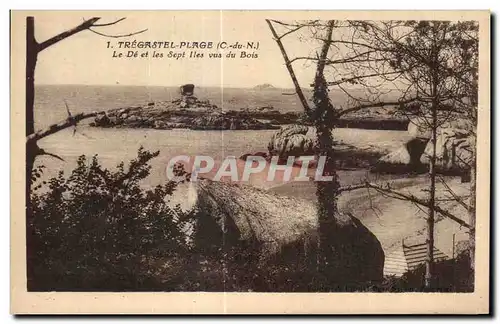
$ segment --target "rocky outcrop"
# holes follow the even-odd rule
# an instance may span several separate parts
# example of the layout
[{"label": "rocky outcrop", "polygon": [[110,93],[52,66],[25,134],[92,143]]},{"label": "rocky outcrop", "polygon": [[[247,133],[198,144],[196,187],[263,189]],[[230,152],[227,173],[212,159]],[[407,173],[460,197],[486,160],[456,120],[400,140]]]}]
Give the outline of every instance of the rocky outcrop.
[{"label": "rocky outcrop", "polygon": [[[293,111],[281,112],[270,106],[255,107],[238,110],[223,110],[206,100],[200,100],[189,92],[189,89],[182,90],[182,97],[171,101],[164,101],[150,102],[142,106],[111,110],[101,114],[95,118],[91,125],[97,127],[121,127],[167,129],[176,128],[184,128],[205,130],[220,129],[226,130],[235,129],[279,129],[279,125],[306,125],[310,123],[302,112]],[[336,127],[345,128],[382,129],[402,130],[406,129],[408,121],[391,118],[373,118],[364,114],[363,116],[356,116],[342,117]]]},{"label": "rocky outcrop", "polygon": [[410,156],[410,160],[409,162],[410,166],[415,167],[420,167],[421,161],[420,163],[420,158],[422,155],[428,142],[429,141],[423,138],[414,138],[406,143],[406,145],[405,145]]},{"label": "rocky outcrop", "polygon": [[195,85],[193,84],[185,84],[180,86],[180,94],[183,96],[193,96],[194,92]]},{"label": "rocky outcrop", "polygon": [[[429,140],[432,135],[432,120],[430,116],[415,116],[410,118],[407,131],[412,138],[418,138],[424,140]],[[466,130],[470,131],[475,127],[470,120],[466,116],[456,115],[450,117],[444,122],[440,122],[438,129],[438,134],[440,129],[451,129]]]},{"label": "rocky outcrop", "polygon": [[[412,117],[408,126],[408,132],[413,138],[402,147],[380,158],[372,168],[372,171],[377,172],[399,173],[404,172],[420,172],[425,171],[432,155],[432,144],[430,140],[432,133],[430,117],[420,116],[418,117]],[[436,165],[439,172],[443,172],[464,171],[468,170],[472,159],[472,138],[468,137],[473,127],[472,123],[466,118],[462,116],[454,116],[443,123],[437,128],[436,161]]]},{"label": "rocky outcrop", "polygon": [[282,127],[277,133],[275,133],[272,137],[268,145],[268,151],[271,156],[279,156],[280,160],[286,161],[289,156],[305,156],[314,154],[314,142],[311,137],[306,136],[309,128],[305,126],[297,125],[290,125]]},{"label": "rocky outcrop", "polygon": [[[444,123],[441,123],[436,131],[436,166],[440,172],[444,172],[460,170],[469,170],[472,159],[472,145],[475,145],[469,135],[474,128],[471,120],[463,116],[457,115],[448,118]],[[408,127],[408,131],[412,137],[421,141],[418,145],[418,150],[415,151],[415,158],[418,156],[419,163],[428,165],[432,154],[432,142],[428,140],[432,137],[431,121],[430,116],[424,117],[416,117],[411,119]]]},{"label": "rocky outcrop", "polygon": [[429,140],[430,139],[432,134],[432,130],[429,125],[431,125],[431,119],[428,117],[422,117],[416,116],[410,118],[407,130],[409,134],[413,138],[417,138],[425,140]]},{"label": "rocky outcrop", "polygon": [[406,146],[401,146],[401,147],[390,153],[380,158],[378,162],[379,164],[398,165],[409,165],[411,161],[411,159],[410,155]]},{"label": "rocky outcrop", "polygon": [[414,138],[395,150],[381,157],[370,171],[384,173],[395,173],[418,172],[424,171],[422,163],[420,162],[420,158],[426,146],[427,140],[420,138]]},{"label": "rocky outcrop", "polygon": [[[121,127],[167,129],[176,128],[202,129],[279,129],[279,125],[308,125],[309,123],[302,112],[281,112],[270,106],[224,111],[207,100],[199,100],[196,96],[186,95],[181,98],[166,102],[150,102],[143,106],[111,110],[96,117],[90,126],[103,127]],[[408,122],[396,119],[377,119],[361,116],[359,117],[346,117],[340,119],[337,127],[344,128],[385,129],[397,130],[406,129]],[[193,120],[199,117],[195,128],[193,126]],[[203,125],[199,125],[205,121],[214,123]],[[242,121],[240,123],[230,121],[232,120]]]},{"label": "rocky outcrop", "polygon": [[237,118],[228,116],[222,113],[213,113],[197,117],[192,121],[192,125],[191,129],[200,130],[247,130],[272,129],[276,129],[273,125],[268,123],[264,123],[252,118],[247,117],[245,118]]},{"label": "rocky outcrop", "polygon": [[[447,172],[460,170],[464,171],[469,170],[473,159],[472,148],[475,144],[472,137],[467,130],[455,128],[442,128],[437,131],[436,146],[436,167],[441,171]],[[420,159],[423,164],[429,164],[433,149],[430,141],[426,147]]]},{"label": "rocky outcrop", "polygon": [[163,129],[182,128],[201,130],[248,130],[277,129],[278,127],[268,122],[264,122],[252,117],[246,113],[240,113],[231,111],[227,112],[221,111],[216,105],[212,105],[208,100],[202,101],[193,96],[184,96],[169,102],[152,102],[140,107],[132,107],[116,110],[112,110],[97,116],[91,125],[98,127],[119,127]]},{"label": "rocky outcrop", "polygon": [[[204,211],[203,215],[211,220],[220,231],[224,231],[224,243],[225,247],[236,246],[250,246],[258,251],[258,262],[265,262],[289,260],[291,262],[300,256],[307,255],[313,255],[317,248],[318,230],[318,210],[316,204],[310,201],[297,199],[274,194],[253,187],[212,181],[204,179],[196,182],[195,186],[197,194],[197,206]],[[349,214],[337,213],[335,217],[335,224],[329,236],[337,247],[336,251],[341,253],[332,253],[328,262],[336,265],[337,273],[332,273],[340,283],[353,282],[358,283],[371,280],[378,280],[382,278],[384,259],[384,255],[380,242],[358,219]],[[208,233],[208,239],[221,236]],[[207,222],[206,228],[212,228]],[[223,242],[211,242],[219,245]]]}]

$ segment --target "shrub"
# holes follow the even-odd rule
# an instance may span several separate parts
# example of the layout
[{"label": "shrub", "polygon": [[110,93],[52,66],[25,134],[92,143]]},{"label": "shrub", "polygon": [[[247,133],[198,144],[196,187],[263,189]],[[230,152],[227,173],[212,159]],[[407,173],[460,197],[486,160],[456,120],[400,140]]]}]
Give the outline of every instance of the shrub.
[{"label": "shrub", "polygon": [[[28,266],[33,267],[35,276],[28,283],[29,291],[222,291],[301,292],[340,291],[389,292],[423,291],[425,267],[421,266],[399,278],[387,278],[382,282],[356,284],[340,282],[336,284],[325,281],[326,276],[317,271],[314,252],[302,257],[294,254],[289,260],[280,254],[277,258],[264,263],[259,262],[258,246],[242,243],[236,246],[226,244],[232,233],[224,233],[214,222],[212,216],[196,210],[186,213],[177,208],[172,210],[165,200],[175,189],[175,183],[170,182],[151,189],[144,189],[140,184],[150,173],[149,163],[159,152],[150,153],[140,147],[137,158],[130,161],[127,168],[121,162],[114,171],[103,168],[95,155],[89,162],[84,155],[78,158],[76,167],[67,178],[61,171],[58,176],[35,186],[31,196],[32,205],[28,212]],[[436,279],[435,290],[460,292],[473,291],[468,255],[465,251],[457,259],[437,262],[435,266]],[[33,180],[39,182],[43,168],[39,167],[33,171]],[[181,169],[176,168],[177,175],[190,176]]]},{"label": "shrub", "polygon": [[161,279],[163,275],[171,279],[174,272],[182,267],[183,257],[189,248],[183,229],[188,221],[183,213],[168,206],[165,198],[173,192],[176,185],[172,182],[149,189],[143,189],[139,183],[150,174],[149,160],[158,156],[159,152],[150,153],[141,147],[136,158],[130,161],[127,171],[123,162],[118,165],[114,171],[101,167],[96,154],[89,162],[84,155],[78,158],[76,167],[66,179],[61,171],[58,176],[36,186],[31,195],[32,206],[29,212],[28,223],[31,242],[28,252],[28,266],[34,267],[35,278],[27,284],[30,290],[136,290],[158,288],[169,289]]},{"label": "shrub", "polygon": [[399,278],[395,277],[386,277],[382,283],[377,283],[358,288],[360,291],[383,292],[421,292],[425,291],[442,292],[474,292],[473,271],[470,266],[469,252],[465,250],[454,259],[450,259],[439,261],[434,264],[434,278],[432,288],[425,288],[425,263],[414,269],[409,271]]}]

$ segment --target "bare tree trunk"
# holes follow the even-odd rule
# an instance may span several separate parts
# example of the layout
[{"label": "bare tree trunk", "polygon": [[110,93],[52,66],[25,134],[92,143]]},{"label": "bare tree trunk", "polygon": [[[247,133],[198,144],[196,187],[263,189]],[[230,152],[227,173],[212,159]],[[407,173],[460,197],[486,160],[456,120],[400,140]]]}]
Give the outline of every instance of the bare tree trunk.
[{"label": "bare tree trunk", "polygon": [[474,81],[472,86],[473,91],[470,97],[471,105],[471,112],[470,114],[471,118],[474,122],[473,128],[476,131],[471,133],[474,139],[472,147],[472,160],[470,172],[470,197],[468,215],[469,213],[469,223],[470,227],[469,232],[469,247],[470,269],[470,273],[469,284],[474,290],[475,286],[475,261],[476,239],[475,235],[476,231],[476,202],[477,160],[477,110],[478,105],[477,96],[477,80]]},{"label": "bare tree trunk", "polygon": [[[438,65],[438,55],[435,43],[432,50],[434,64],[430,66],[432,78],[432,84],[431,93],[432,101],[431,105],[432,117],[431,125],[432,133],[431,143],[432,147],[429,170],[430,182],[429,203],[427,223],[427,244],[426,263],[425,284],[425,288],[430,289],[433,285],[433,279],[434,273],[433,269],[434,265],[434,234],[435,212],[436,173],[436,148],[437,142],[438,114],[439,102],[437,97],[438,95],[438,73],[437,69]],[[434,33],[434,43],[436,40],[436,33]]]},{"label": "bare tree trunk", "polygon": [[127,37],[145,32],[147,29],[123,35],[104,35],[90,28],[96,28],[114,25],[125,19],[125,17],[109,23],[95,24],[101,17],[94,17],[84,21],[76,27],[65,31],[47,40],[40,43],[36,41],[35,34],[34,17],[28,16],[26,19],[26,63],[25,86],[26,144],[26,181],[25,185],[26,211],[26,240],[27,274],[27,281],[28,291],[34,284],[33,258],[34,254],[33,243],[34,234],[31,225],[32,219],[31,188],[32,184],[31,177],[36,156],[40,154],[46,154],[61,159],[56,155],[40,150],[37,144],[38,140],[76,123],[83,119],[91,117],[91,114],[80,114],[73,117],[70,115],[68,119],[62,122],[52,126],[48,129],[35,133],[34,120],[35,72],[38,54],[45,49],[75,34],[85,30],[89,30],[99,35],[116,38]]},{"label": "bare tree trunk", "polygon": [[[324,69],[331,44],[334,21],[328,21],[325,38],[318,61],[315,75],[313,96],[314,108],[310,108],[297,80],[290,60],[279,37],[270,21],[266,20],[283,56],[287,68],[303,107],[316,128],[317,143],[316,154],[325,158],[323,177],[331,176],[333,181],[317,181],[318,212],[318,243],[317,266],[322,278],[317,278],[322,288],[329,289],[329,277],[334,276],[334,268],[337,264],[328,264],[328,259],[335,258],[334,254],[339,253],[334,242],[335,237],[331,237],[336,228],[337,198],[339,191],[339,185],[335,167],[333,140],[331,133],[337,123],[338,117],[329,99],[328,92],[328,85],[324,76]],[[340,260],[339,255],[336,260]]]},{"label": "bare tree trunk", "polygon": [[281,41],[281,38],[277,34],[270,20],[266,19],[266,21],[281,52],[285,62],[286,67],[289,73],[295,88],[297,94],[301,102],[306,113],[310,113],[310,108],[306,98],[303,93],[299,83],[294,72],[293,67],[291,62]]},{"label": "bare tree trunk", "polygon": [[325,284],[329,285],[329,277],[335,276],[335,268],[336,264],[329,264],[328,260],[333,258],[339,261],[342,259],[341,252],[335,243],[335,239],[334,235],[336,227],[336,213],[338,212],[337,199],[339,192],[339,185],[335,167],[333,140],[331,133],[335,126],[337,117],[328,96],[328,87],[324,75],[324,70],[332,36],[334,21],[329,21],[325,39],[321,51],[317,66],[314,84],[314,88],[313,99],[315,107],[311,114],[312,120],[316,128],[317,144],[317,155],[325,157],[324,176],[332,176],[332,181],[317,181],[317,188],[318,208],[319,238],[318,269],[326,281]]},{"label": "bare tree trunk", "polygon": [[[34,133],[34,84],[35,70],[38,52],[38,45],[35,38],[34,21],[34,17],[26,17],[27,26],[26,33],[26,72],[25,89],[26,101],[25,105],[26,125],[26,137]],[[27,285],[28,291],[31,287],[34,279],[33,258],[33,248],[32,244],[33,236],[31,222],[32,207],[30,198],[31,194],[31,179],[34,162],[36,155],[36,142],[32,142],[26,141],[26,181],[25,185],[26,195],[26,250],[27,272]]]},{"label": "bare tree trunk", "polygon": [[476,147],[477,143],[475,141],[472,151],[472,155],[473,159],[470,172],[470,193],[469,212],[468,210],[469,218],[469,223],[470,227],[469,232],[469,243],[470,265],[471,273],[470,282],[469,282],[472,287],[474,287],[475,281],[475,237],[476,215]]},{"label": "bare tree trunk", "polygon": [[35,39],[34,28],[34,17],[27,17],[26,21],[27,25],[26,36],[26,103],[26,137],[34,132],[34,113],[33,109],[34,103],[34,77],[38,51],[37,48],[38,45]]},{"label": "bare tree trunk", "polygon": [[435,204],[436,178],[436,151],[437,129],[437,111],[433,107],[432,116],[433,114],[432,120],[433,126],[431,142],[432,146],[432,154],[430,160],[429,174],[430,178],[429,206],[428,210],[427,227],[427,247],[426,262],[425,285],[426,288],[431,288],[432,286],[434,257],[434,232],[435,212],[434,208]]},{"label": "bare tree trunk", "polygon": [[[34,28],[34,17],[27,17],[26,21],[27,25],[26,34],[26,65],[25,88],[25,96],[26,134],[27,137],[35,132],[34,123],[34,94],[35,90],[34,85],[35,69],[37,61],[38,49],[38,45],[35,39]],[[36,143],[31,143],[27,142],[26,147],[26,184],[27,204],[29,207],[29,197],[31,182],[31,173],[33,166],[35,155],[35,149]]]}]

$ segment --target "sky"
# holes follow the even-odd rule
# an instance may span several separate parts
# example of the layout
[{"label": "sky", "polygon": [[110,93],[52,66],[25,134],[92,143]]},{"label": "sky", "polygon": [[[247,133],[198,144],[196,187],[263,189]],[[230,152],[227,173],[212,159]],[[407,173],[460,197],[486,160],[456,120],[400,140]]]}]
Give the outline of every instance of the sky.
[{"label": "sky", "polygon": [[[252,15],[242,12],[199,11],[195,12],[102,12],[98,13],[101,17],[100,23],[110,22],[123,17],[127,19],[115,25],[95,29],[100,32],[113,35],[126,34],[147,28],[146,33],[119,39],[103,37],[88,31],[78,33],[48,48],[39,54],[36,70],[35,80],[36,84],[135,85],[158,86],[175,86],[186,83],[193,83],[200,86],[250,87],[260,84],[268,83],[281,88],[292,88],[293,84],[284,63],[282,55],[271,33],[263,15]],[[259,57],[252,59],[230,59],[208,58],[208,52],[218,52],[205,50],[204,58],[197,59],[139,58],[131,59],[113,58],[113,51],[118,49],[118,41],[160,41],[185,42],[206,41],[234,43],[260,42],[259,49],[254,51]],[[74,27],[95,14],[76,12],[35,12],[35,37],[39,43],[63,31]],[[294,36],[287,36],[284,40],[285,46],[290,55],[306,55],[315,50],[315,46],[303,43]],[[313,80],[314,66],[305,66],[301,61],[293,65],[301,86],[307,86]],[[107,48],[108,40],[115,49]],[[129,49],[122,49],[124,56]],[[171,50],[163,49],[165,55]]]},{"label": "sky", "polygon": [[[109,38],[85,30],[61,41],[39,53],[35,77],[35,84],[131,85],[150,86],[176,86],[187,83],[205,87],[252,87],[265,83],[281,88],[294,88],[280,51],[265,20],[269,18],[287,22],[307,19],[373,19],[373,12],[336,12],[334,18],[330,12],[306,11],[124,11],[101,11],[97,12],[79,11],[45,11],[25,12],[14,12],[13,34],[18,38],[24,37],[25,18],[28,14],[35,16],[35,36],[39,43],[76,26],[85,20],[95,16],[103,17],[96,23],[108,23],[124,17],[127,18],[114,25],[96,28],[98,32],[110,35],[123,35],[146,29],[144,33],[122,38]],[[218,49],[195,50],[204,54],[203,58],[172,59],[167,57],[170,49],[155,50],[163,54],[162,58],[152,58],[153,50],[135,49],[139,52],[149,51],[148,58],[113,58],[114,53],[125,55],[134,49],[118,49],[118,41],[135,41],[155,42],[212,42],[216,44],[222,41],[232,44],[236,42],[244,44],[250,42],[259,43],[259,49],[253,51],[259,58],[239,58],[239,52],[236,58],[210,58],[208,53],[219,53]],[[283,38],[285,48],[290,58],[315,55],[321,44],[301,39],[295,33]],[[301,87],[308,87],[313,80],[315,68],[314,62],[296,61],[293,66]],[[406,12],[409,18],[439,19],[440,13],[422,12],[418,14]],[[334,37],[349,37],[349,30],[336,28]],[[392,12],[384,14],[389,18],[405,19],[405,13]],[[330,69],[329,80],[337,80],[341,77],[338,70]],[[336,53],[328,54],[342,56],[342,49],[338,48]],[[227,49],[220,52],[223,56],[228,53]],[[187,57],[191,50],[185,50]],[[177,54],[180,49],[173,49]]]}]

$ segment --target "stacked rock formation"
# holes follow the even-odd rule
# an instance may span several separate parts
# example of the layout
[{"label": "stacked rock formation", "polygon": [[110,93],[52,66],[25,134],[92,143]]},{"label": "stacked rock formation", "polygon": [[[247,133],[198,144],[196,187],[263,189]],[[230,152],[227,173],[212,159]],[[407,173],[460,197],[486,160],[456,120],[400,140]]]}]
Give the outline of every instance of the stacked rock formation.
[{"label": "stacked rock formation", "polygon": [[[437,128],[436,133],[436,166],[439,172],[457,172],[461,173],[466,172],[470,169],[470,165],[472,161],[473,143],[472,131],[474,127],[468,120],[459,116],[444,123]],[[405,171],[422,171],[429,164],[433,149],[431,140],[432,132],[430,117],[416,117],[411,119],[408,128],[408,132],[411,136],[411,139],[401,147],[390,153],[380,158],[378,162],[372,170],[376,171],[398,172]]]}]

